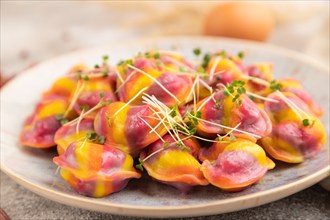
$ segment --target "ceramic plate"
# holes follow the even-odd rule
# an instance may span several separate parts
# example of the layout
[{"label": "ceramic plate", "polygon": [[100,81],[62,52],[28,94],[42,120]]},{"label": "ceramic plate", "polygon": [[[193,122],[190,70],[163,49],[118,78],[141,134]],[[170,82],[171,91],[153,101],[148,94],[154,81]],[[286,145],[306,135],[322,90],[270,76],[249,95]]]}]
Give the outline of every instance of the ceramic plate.
[{"label": "ceramic plate", "polygon": [[152,49],[177,50],[190,59],[194,59],[192,49],[198,47],[205,51],[213,52],[224,49],[232,53],[244,51],[246,64],[258,61],[268,61],[274,63],[274,73],[275,77],[293,76],[302,82],[306,88],[325,109],[325,114],[322,119],[329,135],[329,74],[327,68],[308,58],[290,51],[263,44],[219,38],[193,37],[170,37],[165,38],[153,39],[119,45],[111,45],[93,49],[80,51],[59,57],[43,63],[21,74],[5,86],[1,92],[1,169],[21,185],[38,194],[58,202],[82,208],[122,215],[126,215],[150,217],[174,217],[208,215],[234,211],[257,206],[274,201],[299,191],[312,185],[329,175],[329,148],[327,144],[318,156],[298,165],[289,165],[278,162],[275,169],[268,172],[266,176],[258,183],[243,191],[235,193],[228,193],[211,186],[203,187],[195,187],[193,191],[187,195],[182,195],[174,188],[151,181],[147,177],[137,180],[132,180],[124,190],[104,198],[90,198],[79,195],[68,186],[56,172],[56,167],[51,161],[57,152],[34,149],[23,147],[18,144],[18,137],[24,118],[31,112],[41,96],[42,91],[46,90],[56,78],[62,75],[73,65],[79,63],[85,63],[92,66],[101,62],[103,55],[108,54],[110,58],[110,63],[115,64],[121,59],[127,58],[140,52]]}]

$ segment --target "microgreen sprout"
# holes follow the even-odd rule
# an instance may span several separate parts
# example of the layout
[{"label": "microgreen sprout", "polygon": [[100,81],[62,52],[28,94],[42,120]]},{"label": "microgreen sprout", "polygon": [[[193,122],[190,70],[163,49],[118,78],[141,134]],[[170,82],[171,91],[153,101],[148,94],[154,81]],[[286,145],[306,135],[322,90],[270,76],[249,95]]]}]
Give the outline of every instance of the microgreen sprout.
[{"label": "microgreen sprout", "polygon": [[80,106],[80,110],[82,110],[86,111],[91,107],[87,104]]},{"label": "microgreen sprout", "polygon": [[208,64],[211,59],[211,54],[210,53],[206,53],[203,58],[202,65],[202,66],[204,69],[207,68]]},{"label": "microgreen sprout", "polygon": [[283,86],[283,85],[276,81],[277,80],[273,80],[271,81],[269,86],[272,91],[281,90]]},{"label": "microgreen sprout", "polygon": [[222,50],[219,54],[221,57],[226,58],[227,54],[226,51]]},{"label": "microgreen sprout", "polygon": [[156,53],[153,55],[154,59],[160,59],[160,53]]},{"label": "microgreen sprout", "polygon": [[104,69],[103,71],[102,69],[102,73],[104,77],[108,76],[109,74],[109,70],[108,69]]},{"label": "microgreen sprout", "polygon": [[311,125],[312,127],[314,125],[316,120],[312,120],[312,121],[309,119],[306,118],[302,120],[302,124],[305,128],[306,127]]},{"label": "microgreen sprout", "polygon": [[195,48],[193,51],[193,53],[197,56],[199,56],[201,53],[201,49],[199,48]]},{"label": "microgreen sprout", "polygon": [[86,137],[89,141],[99,144],[104,144],[105,142],[105,136],[100,136],[98,135],[94,132],[88,132],[86,133]]},{"label": "microgreen sprout", "polygon": [[245,55],[243,51],[241,51],[236,55],[241,59],[243,59]]},{"label": "microgreen sprout", "polygon": [[219,110],[221,106],[221,99],[217,99],[215,103],[215,108]]},{"label": "microgreen sprout", "polygon": [[55,119],[59,121],[61,124],[62,125],[66,124],[68,121],[69,120],[65,118],[63,114],[57,114],[56,116],[55,114]]},{"label": "microgreen sprout", "polygon": [[227,97],[232,96],[232,102],[236,102],[236,107],[239,107],[242,103],[241,99],[240,101],[240,96],[245,93],[246,93],[246,90],[244,86],[245,84],[245,82],[240,80],[234,80],[232,83],[227,85],[225,90],[224,91],[224,95]]},{"label": "microgreen sprout", "polygon": [[140,158],[138,158],[139,164],[138,164],[134,167],[137,167],[135,168],[141,171],[145,170],[144,169],[143,166],[144,162],[145,161]]},{"label": "microgreen sprout", "polygon": [[99,94],[100,98],[104,98],[104,92],[102,92]]},{"label": "microgreen sprout", "polygon": [[182,72],[187,72],[187,68],[183,66],[179,66],[179,71]]},{"label": "microgreen sprout", "polygon": [[103,58],[103,65],[106,66],[109,58],[108,55],[104,55]]}]

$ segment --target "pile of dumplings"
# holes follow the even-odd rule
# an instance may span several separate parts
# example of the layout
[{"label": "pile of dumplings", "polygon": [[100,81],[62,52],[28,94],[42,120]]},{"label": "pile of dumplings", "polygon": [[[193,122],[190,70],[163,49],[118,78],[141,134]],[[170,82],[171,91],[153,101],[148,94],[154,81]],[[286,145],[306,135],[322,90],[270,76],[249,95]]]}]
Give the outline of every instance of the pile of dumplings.
[{"label": "pile of dumplings", "polygon": [[36,148],[48,148],[57,147],[58,155],[52,160],[60,169],[60,175],[80,194],[92,197],[103,197],[123,189],[132,178],[139,179],[144,171],[150,176],[150,181],[155,181],[172,186],[186,194],[198,185],[212,185],[226,191],[237,191],[242,190],[258,182],[269,170],[274,168],[276,160],[288,163],[302,163],[305,159],[315,156],[326,142],[325,130],[319,118],[323,113],[322,109],[304,89],[298,81],[291,78],[273,79],[272,63],[257,63],[250,65],[243,64],[244,54],[232,55],[224,51],[203,54],[197,47],[194,51],[196,59],[189,61],[175,51],[149,51],[119,62],[116,66],[109,65],[107,56],[103,57],[102,63],[91,68],[84,65],[73,66],[64,76],[57,79],[49,89],[44,92],[34,111],[25,121],[20,136],[20,143],[25,146]]}]

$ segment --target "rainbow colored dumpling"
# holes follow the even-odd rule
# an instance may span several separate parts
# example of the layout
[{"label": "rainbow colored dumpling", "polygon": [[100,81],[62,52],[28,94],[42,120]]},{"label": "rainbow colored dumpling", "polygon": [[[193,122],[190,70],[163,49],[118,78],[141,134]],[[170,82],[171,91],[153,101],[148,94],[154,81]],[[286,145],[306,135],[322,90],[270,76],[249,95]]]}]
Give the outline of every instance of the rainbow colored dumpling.
[{"label": "rainbow colored dumpling", "polygon": [[252,142],[248,141],[237,141],[226,146],[222,153],[218,156],[217,160],[211,163],[209,160],[205,160],[202,165],[201,170],[208,181],[213,185],[223,190],[228,191],[238,191],[242,190],[251,185],[259,181],[266,173],[268,169],[272,169],[275,165],[266,155],[263,149],[258,145]]},{"label": "rainbow colored dumpling", "polygon": [[227,135],[225,138],[220,137],[220,141],[218,136],[210,147],[203,147],[200,149],[198,157],[200,161],[204,162],[202,161],[208,160],[211,162],[215,161],[228,145],[235,141],[249,141],[253,143],[257,142],[256,138],[253,137],[249,135],[243,134],[237,134],[234,136]]},{"label": "rainbow colored dumpling", "polygon": [[59,155],[62,155],[66,150],[69,146],[72,143],[76,141],[84,139],[88,133],[90,133],[94,132],[94,119],[92,118],[85,118],[81,120],[79,124],[68,125],[64,125],[60,128],[59,128],[55,134],[54,139],[54,140],[57,145],[57,150]]},{"label": "rainbow colored dumpling", "polygon": [[[208,185],[208,181],[204,177],[200,169],[201,166],[197,159],[199,148],[200,148],[198,142],[193,138],[185,139],[181,134],[179,138],[184,139],[182,143],[174,141],[170,134],[163,137],[164,142],[159,140],[149,146],[148,149],[140,154],[140,159],[145,161],[143,162],[143,166],[151,177],[160,182],[173,186],[181,191],[181,192],[186,193],[191,190],[193,186],[200,185]],[[180,143],[183,144],[180,148]],[[181,148],[184,144],[184,149]]]},{"label": "rainbow colored dumpling", "polygon": [[[126,102],[131,101],[132,104],[142,104],[142,94],[138,93],[143,90],[146,94],[153,95],[159,100],[168,106],[176,104],[180,102],[184,102],[189,98],[188,96],[192,86],[192,79],[188,76],[179,74],[179,67],[191,68],[182,58],[164,53],[151,53],[148,57],[137,57],[133,59],[132,64],[126,63],[121,64],[118,68],[122,74],[123,82],[118,82],[118,94],[121,101]],[[158,55],[157,58],[154,58],[156,54]]]},{"label": "rainbow colored dumpling", "polygon": [[233,102],[233,98],[230,96],[228,97],[224,94],[224,90],[220,90],[219,92],[215,93],[213,97],[209,97],[202,100],[197,104],[197,109],[201,111],[201,119],[197,127],[197,131],[200,135],[207,136],[211,134],[224,134],[231,130],[229,128],[236,128],[235,133],[246,133],[253,136],[258,139],[262,137],[267,136],[271,131],[271,122],[267,114],[245,95],[243,93],[240,98],[241,103]]},{"label": "rainbow colored dumpling", "polygon": [[304,159],[314,156],[318,153],[326,141],[326,134],[323,126],[321,122],[312,112],[312,111],[306,103],[293,93],[287,92],[274,92],[267,97],[278,101],[278,103],[265,101],[265,109],[272,119],[273,125],[272,133],[268,136],[261,139],[262,145],[269,154],[276,159],[279,160],[290,163],[299,163],[304,161]]},{"label": "rainbow colored dumpling", "polygon": [[319,117],[323,115],[323,111],[322,107],[315,102],[314,102],[313,98],[309,95],[307,91],[305,91],[303,87],[300,82],[299,83],[296,79],[290,78],[284,78],[277,81],[282,85],[281,91],[286,92],[290,92],[296,95],[297,96],[308,105],[310,109],[313,113],[314,114]]},{"label": "rainbow colored dumpling", "polygon": [[[117,147],[127,153],[137,156],[142,150],[150,144],[159,139],[155,132],[149,133],[151,130],[150,126],[155,127],[160,121],[153,119],[153,112],[149,106],[147,105],[132,106],[122,102],[114,102],[100,110],[95,118],[94,125],[96,133],[106,137],[106,144]],[[160,135],[164,135],[167,131],[162,124],[155,131]]]},{"label": "rainbow colored dumpling", "polygon": [[49,97],[45,97],[36,107],[33,113],[25,120],[23,128],[20,134],[20,144],[36,148],[48,148],[56,145],[54,141],[54,136],[57,130],[61,127],[61,123],[57,118],[57,116],[63,114],[66,110],[69,104],[66,98],[58,96],[51,96]]},{"label": "rainbow colored dumpling", "polygon": [[85,141],[79,141],[71,144],[67,149],[64,154],[53,159],[54,163],[58,165],[61,169],[60,173],[63,179],[66,181],[80,194],[92,197],[103,197],[115,192],[122,190],[127,184],[130,179],[135,178],[140,178],[141,174],[136,171],[133,167],[133,160],[131,156],[111,146],[101,145]]}]

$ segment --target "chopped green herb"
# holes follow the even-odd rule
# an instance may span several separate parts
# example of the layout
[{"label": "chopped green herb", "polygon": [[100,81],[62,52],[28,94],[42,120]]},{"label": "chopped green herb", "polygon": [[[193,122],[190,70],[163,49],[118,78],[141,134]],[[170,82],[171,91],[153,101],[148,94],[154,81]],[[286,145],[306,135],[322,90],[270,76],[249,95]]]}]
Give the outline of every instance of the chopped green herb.
[{"label": "chopped green herb", "polygon": [[104,98],[104,92],[100,92],[99,96],[101,97],[99,98]]},{"label": "chopped green herb", "polygon": [[89,76],[87,75],[86,74],[83,78],[83,80],[88,81],[89,81]]},{"label": "chopped green herb", "polygon": [[101,67],[97,64],[95,65],[94,66],[95,69],[99,69]]}]

